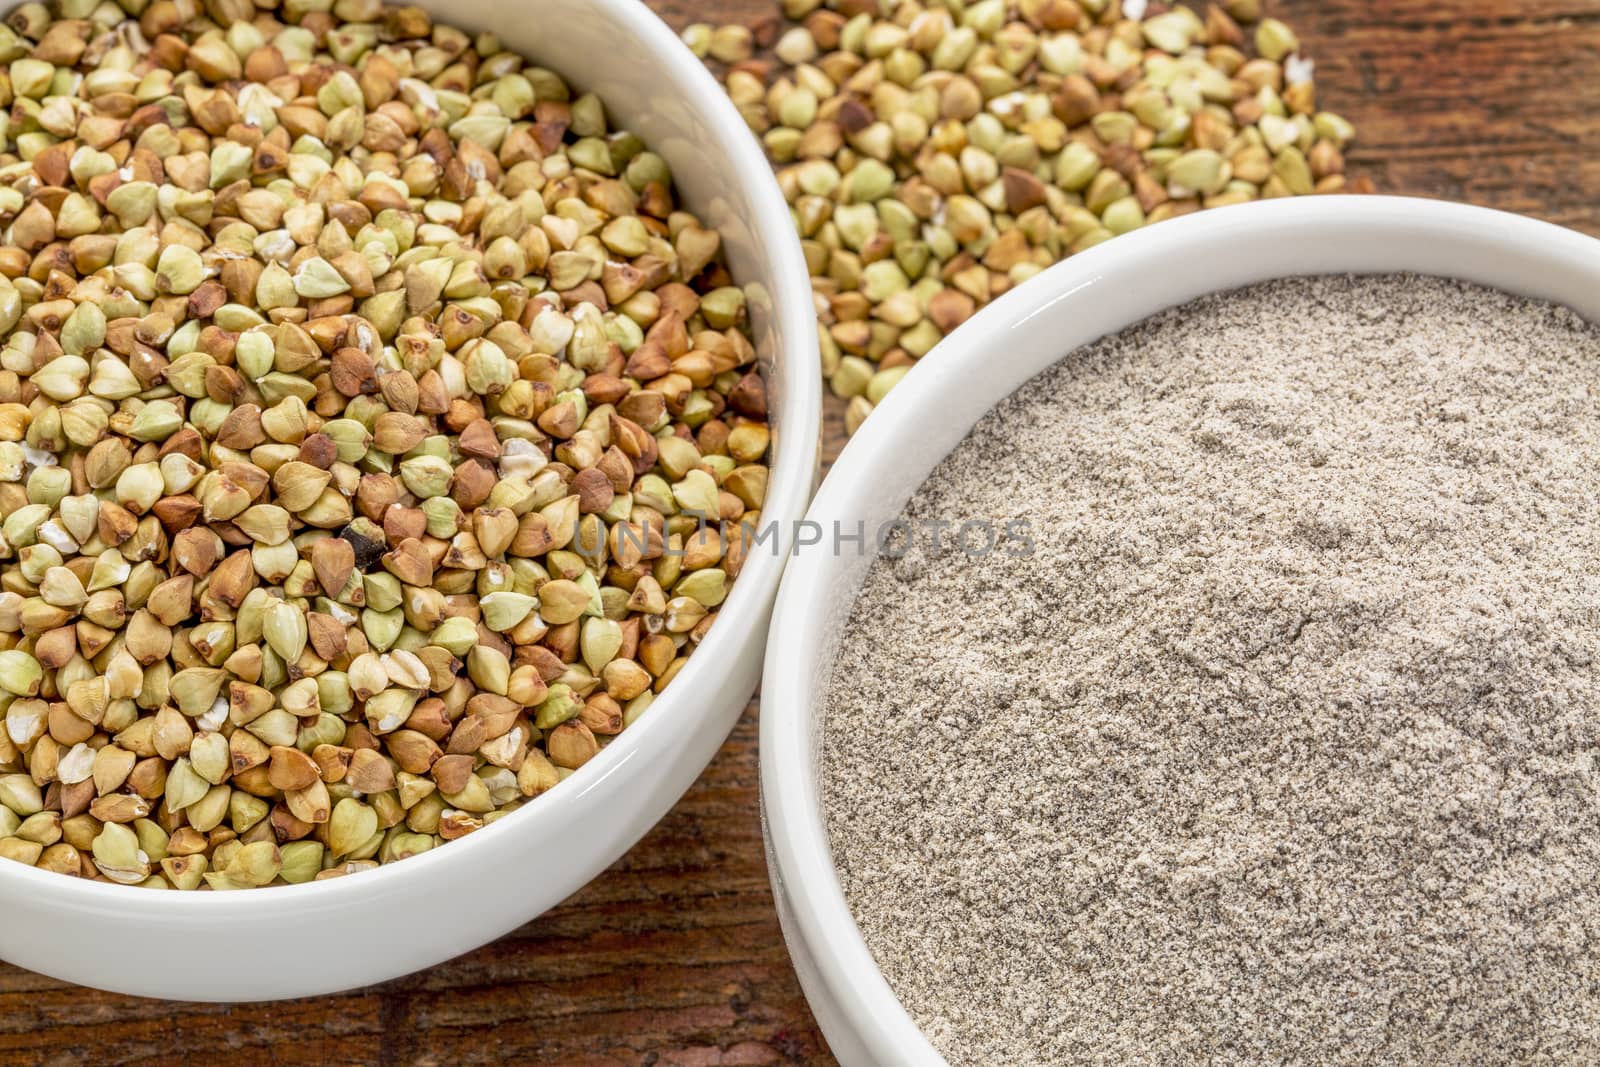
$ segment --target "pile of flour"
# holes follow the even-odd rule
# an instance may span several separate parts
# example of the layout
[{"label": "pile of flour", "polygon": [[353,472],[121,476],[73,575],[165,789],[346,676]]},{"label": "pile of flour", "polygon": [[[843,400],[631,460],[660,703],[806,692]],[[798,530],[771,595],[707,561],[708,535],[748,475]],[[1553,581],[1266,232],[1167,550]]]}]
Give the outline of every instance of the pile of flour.
[{"label": "pile of flour", "polygon": [[825,712],[823,772],[828,828],[849,901],[873,953],[914,1018],[954,1064],[1249,1062],[1342,1063],[1585,1061],[1600,1059],[1600,364],[1600,332],[1562,309],[1436,278],[1295,279],[1203,299],[1071,354],[990,413],[913,497],[907,520],[1026,522],[1034,549],[965,557],[947,541],[874,566],[843,636]]}]

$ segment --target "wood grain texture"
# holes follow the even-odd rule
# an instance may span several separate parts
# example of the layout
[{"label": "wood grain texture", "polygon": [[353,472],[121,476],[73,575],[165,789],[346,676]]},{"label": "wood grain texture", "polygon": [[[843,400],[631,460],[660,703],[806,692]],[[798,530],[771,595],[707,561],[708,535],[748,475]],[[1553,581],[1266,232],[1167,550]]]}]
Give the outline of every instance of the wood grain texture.
[{"label": "wood grain texture", "polygon": [[[227,1062],[231,1064],[346,1063],[400,1064],[519,1063],[680,1067],[832,1062],[799,992],[772,912],[757,815],[756,713],[753,705],[715,761],[670,815],[629,855],[570,901],[503,940],[425,973],[343,996],[269,1005],[175,1005],[92,992],[0,966],[0,1064]],[[1600,0],[1268,0],[1269,10],[1294,26],[1315,61],[1322,105],[1349,116],[1361,133],[1350,163],[1385,192],[1443,197],[1524,212],[1600,235],[1600,164],[1595,116],[1600,113]],[[773,10],[771,0],[651,0],[668,22],[753,20]],[[832,405],[825,452],[830,459],[843,442],[838,406]],[[183,947],[233,953],[248,967],[249,944]]]}]

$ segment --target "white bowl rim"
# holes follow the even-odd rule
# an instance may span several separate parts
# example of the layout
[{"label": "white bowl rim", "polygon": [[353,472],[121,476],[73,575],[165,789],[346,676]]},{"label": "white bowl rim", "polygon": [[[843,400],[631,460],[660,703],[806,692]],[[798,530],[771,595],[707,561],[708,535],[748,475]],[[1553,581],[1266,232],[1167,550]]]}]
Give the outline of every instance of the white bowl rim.
[{"label": "white bowl rim", "polygon": [[[516,812],[439,848],[348,877],[236,892],[157,892],[69,877],[12,862],[0,862],[0,895],[34,893],[49,896],[54,910],[108,912],[136,920],[140,915],[178,917],[199,912],[217,919],[261,920],[304,909],[330,910],[360,902],[377,906],[386,890],[401,881],[427,877],[432,870],[496,848],[509,849],[539,821],[574,819],[590,806],[588,798],[636,758],[651,755],[678,715],[693,714],[697,687],[718,668],[724,646],[733,644],[737,628],[759,619],[785,564],[781,553],[754,553],[748,559],[702,643],[649,710],[570,777]],[[617,21],[631,25],[661,62],[663,89],[685,87],[709,114],[711,137],[736,166],[735,174],[770,175],[771,167],[740,114],[711,74],[663,21],[639,0],[586,0]],[[749,221],[752,233],[760,234],[775,277],[773,335],[789,360],[815,362],[817,320],[806,301],[778,296],[810,292],[810,278],[786,202],[776,181],[762,181],[748,190],[758,215]],[[813,420],[812,436],[820,432],[820,378],[809,366],[787,375],[774,422],[783,441],[777,446],[762,516],[799,517],[809,497],[815,474],[818,443],[804,439],[805,423]]]},{"label": "white bowl rim", "polygon": [[[1506,248],[1538,248],[1543,261],[1594,266],[1600,259],[1600,239],[1535,219],[1493,209],[1425,198],[1366,195],[1275,199],[1198,212],[1116,238],[1056,264],[983,308],[920,362],[878,406],[838,456],[808,510],[805,520],[821,529],[854,517],[843,505],[876,477],[893,450],[916,446],[906,426],[923,412],[936,411],[951,383],[995,357],[990,347],[1005,330],[1078,295],[1111,271],[1192,242],[1214,242],[1245,229],[1281,231],[1286,242],[1305,236],[1292,231],[1340,226],[1425,231],[1438,238],[1459,231],[1484,231]],[[800,697],[813,695],[812,663],[788,652],[782,635],[813,631],[826,610],[820,595],[833,560],[825,552],[796,552],[785,573],[773,614],[764,666],[759,740],[763,823],[775,887],[797,938],[849,1034],[887,1062],[936,1065],[946,1062],[907,1012],[878,967],[849,908],[834,866],[823,816],[810,730],[815,708]],[[1152,300],[1150,314],[1171,305]]]}]

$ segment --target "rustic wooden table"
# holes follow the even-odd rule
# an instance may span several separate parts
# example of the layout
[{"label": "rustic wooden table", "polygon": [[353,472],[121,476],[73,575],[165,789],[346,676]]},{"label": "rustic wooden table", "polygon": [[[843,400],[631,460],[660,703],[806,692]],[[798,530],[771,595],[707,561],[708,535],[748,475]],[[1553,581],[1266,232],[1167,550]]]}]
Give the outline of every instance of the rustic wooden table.
[{"label": "rustic wooden table", "polygon": [[[795,981],[771,906],[757,812],[756,708],[753,704],[718,758],[662,824],[617,865],[569,902],[500,941],[422,974],[334,998],[238,1007],[172,1004],[97,993],[8,967],[0,967],[0,1063],[158,1062],[447,1064],[512,1062],[584,1065],[741,1065],[832,1062]],[[1361,133],[1351,164],[1387,192],[1443,197],[1528,213],[1598,234],[1600,226],[1600,0],[1269,0],[1269,9],[1295,27],[1315,60],[1321,102],[1355,121]],[[772,9],[771,0],[651,0],[673,25],[754,18]],[[226,952],[250,967],[250,943],[178,946],[175,951]],[[835,409],[827,441],[830,458],[843,441]]]}]

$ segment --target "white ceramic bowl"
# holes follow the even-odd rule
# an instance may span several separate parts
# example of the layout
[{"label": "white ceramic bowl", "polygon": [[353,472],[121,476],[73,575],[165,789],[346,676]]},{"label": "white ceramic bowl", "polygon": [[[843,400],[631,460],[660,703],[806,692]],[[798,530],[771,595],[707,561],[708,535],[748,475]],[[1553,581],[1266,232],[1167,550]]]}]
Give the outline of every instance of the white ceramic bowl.
[{"label": "white ceramic bowl", "polygon": [[[806,516],[824,532],[823,544],[799,551],[785,574],[773,620],[763,685],[760,739],[762,794],[770,867],[782,924],[803,988],[834,1053],[844,1065],[924,1065],[944,1062],[906,1013],[876,966],[848,909],[830,857],[818,792],[819,713],[837,642],[873,555],[871,531],[895,518],[932,469],[992,406],[1071,350],[1206,293],[1277,278],[1304,274],[1413,272],[1452,277],[1567,305],[1590,319],[1600,319],[1600,240],[1505,213],[1440,202],[1380,197],[1330,197],[1256,203],[1180,218],[1109,242],[1058,265],[993,303],[923,359],[874,413],[836,461]],[[832,551],[832,529],[854,532],[860,521],[869,533],[866,553]]]},{"label": "white ceramic bowl", "polygon": [[[618,858],[672,806],[710,760],[746,704],[759,676],[761,646],[784,557],[764,550],[750,558],[702,646],[650,711],[568,780],[518,813],[436,851],[356,876],[289,887],[232,893],[160,893],[74,880],[11,863],[0,863],[0,958],[72,982],[135,994],[202,1000],[247,1000],[312,995],[379,981],[443,961],[503,934],[569,896]],[[764,515],[790,528],[805,508],[817,471],[820,399],[816,328],[809,279],[788,211],[761,151],[721,89],[673,33],[637,0],[538,0],[508,4],[485,0],[419,0],[444,22],[496,32],[504,44],[602,97],[613,121],[636,132],[669,163],[684,201],[722,233],[734,276],[747,290],[756,343],[767,376],[775,449]]]}]

